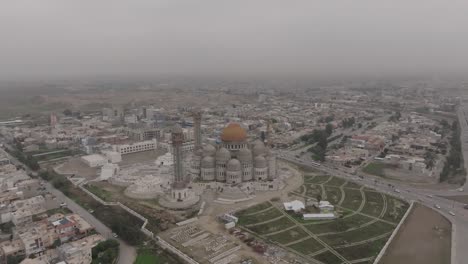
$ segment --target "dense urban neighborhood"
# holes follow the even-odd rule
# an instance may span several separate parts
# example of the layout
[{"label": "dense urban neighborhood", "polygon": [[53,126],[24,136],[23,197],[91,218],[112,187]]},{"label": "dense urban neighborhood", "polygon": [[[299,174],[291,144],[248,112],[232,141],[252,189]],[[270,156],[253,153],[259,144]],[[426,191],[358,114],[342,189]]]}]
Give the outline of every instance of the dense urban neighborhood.
[{"label": "dense urban neighborhood", "polygon": [[[154,83],[119,89],[95,86],[77,92],[69,87],[35,96],[32,105],[51,108],[41,111],[16,112],[0,123],[1,145],[0,156],[1,216],[0,263],[139,263],[397,263],[403,259],[408,263],[462,263],[465,258],[464,243],[468,234],[466,180],[466,136],[468,124],[466,117],[465,95],[456,88],[449,93],[439,93],[432,82],[406,81],[394,83],[370,83],[309,87],[299,86],[285,94],[281,88],[288,83],[278,83],[256,87],[255,83],[208,83],[202,88],[193,88],[182,82],[169,85]],[[419,244],[422,257],[411,254],[405,245]],[[66,102],[66,107],[56,107],[55,102]]]}]

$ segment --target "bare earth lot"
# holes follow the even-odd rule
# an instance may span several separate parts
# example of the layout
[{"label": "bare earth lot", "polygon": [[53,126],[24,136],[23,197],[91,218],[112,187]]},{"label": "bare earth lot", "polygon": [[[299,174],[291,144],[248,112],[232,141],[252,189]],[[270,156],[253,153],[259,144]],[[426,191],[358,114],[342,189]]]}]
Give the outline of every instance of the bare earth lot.
[{"label": "bare earth lot", "polygon": [[451,225],[449,221],[432,209],[415,203],[414,208],[389,247],[386,253],[379,264],[409,263],[414,264],[449,264],[451,259]]}]

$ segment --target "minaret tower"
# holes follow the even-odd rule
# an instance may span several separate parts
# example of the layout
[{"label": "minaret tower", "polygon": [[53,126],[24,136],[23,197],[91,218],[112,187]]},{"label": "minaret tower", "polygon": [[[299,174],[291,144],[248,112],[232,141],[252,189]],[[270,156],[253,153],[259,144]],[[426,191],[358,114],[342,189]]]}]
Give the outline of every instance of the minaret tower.
[{"label": "minaret tower", "polygon": [[171,136],[172,142],[173,151],[174,171],[174,179],[173,188],[178,189],[185,188],[186,181],[185,180],[183,164],[183,156],[182,145],[184,141],[183,133],[182,128],[177,124],[173,129]]},{"label": "minaret tower", "polygon": [[202,147],[202,143],[201,126],[202,112],[198,110],[194,110],[192,113],[194,124],[195,143],[195,150],[201,149]]}]

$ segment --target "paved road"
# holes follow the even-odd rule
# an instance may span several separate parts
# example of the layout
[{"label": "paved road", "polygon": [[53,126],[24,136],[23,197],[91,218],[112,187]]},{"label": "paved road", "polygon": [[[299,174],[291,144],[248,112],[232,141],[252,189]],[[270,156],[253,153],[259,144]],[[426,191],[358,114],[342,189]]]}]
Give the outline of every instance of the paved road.
[{"label": "paved road", "polygon": [[[468,242],[468,210],[463,208],[464,204],[442,198],[443,197],[433,196],[433,190],[427,190],[407,187],[403,184],[388,182],[381,178],[376,177],[366,176],[362,179],[345,171],[340,170],[323,165],[317,166],[309,161],[302,159],[298,159],[291,153],[283,152],[279,154],[279,158],[298,164],[311,167],[329,174],[350,180],[360,184],[368,186],[382,192],[398,196],[403,199],[410,201],[417,201],[429,207],[433,208],[446,217],[455,227],[455,232],[453,232],[452,259],[452,264],[465,264],[468,257],[468,252],[467,248]],[[445,192],[453,194],[453,190],[448,190]],[[440,209],[435,208],[435,205],[440,206]],[[451,215],[450,212],[454,213],[455,216]]]},{"label": "paved road", "polygon": [[[97,231],[106,238],[112,238],[112,231],[106,226],[86,210],[63,194],[63,193],[56,189],[50,184],[46,182],[45,186],[48,191],[55,196],[56,196],[59,203],[65,202],[70,210],[79,215],[89,223],[95,227]],[[120,239],[117,239],[120,245],[119,249],[119,259],[118,264],[130,264],[134,263],[136,256],[136,251],[134,247],[130,246],[124,241]],[[11,161],[14,165],[18,166],[20,165],[26,169],[28,173],[34,173],[28,168],[14,157],[7,153]]]},{"label": "paved road", "polygon": [[[65,202],[70,210],[79,215],[89,223],[95,227],[97,231],[106,238],[113,238],[111,229],[106,226],[86,210],[63,194],[63,193],[56,189],[50,184],[46,182],[46,189],[55,196],[60,203]],[[127,243],[120,239],[117,239],[120,244],[119,257],[118,264],[132,264],[136,257],[136,252],[135,248],[128,245]]]}]

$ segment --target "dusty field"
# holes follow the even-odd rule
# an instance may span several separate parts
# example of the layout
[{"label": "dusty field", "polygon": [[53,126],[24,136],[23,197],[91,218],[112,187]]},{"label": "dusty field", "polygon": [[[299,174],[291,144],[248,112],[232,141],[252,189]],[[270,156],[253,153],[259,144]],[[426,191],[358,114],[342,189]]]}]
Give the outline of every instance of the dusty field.
[{"label": "dusty field", "polygon": [[456,201],[462,203],[468,204],[468,195],[459,195],[455,196],[441,196],[441,197],[451,200]]},{"label": "dusty field", "polygon": [[379,263],[381,264],[409,263],[414,264],[449,264],[451,257],[451,225],[449,221],[433,210],[427,207],[415,203],[414,210],[410,214],[388,249],[386,253]]},{"label": "dusty field", "polygon": [[134,165],[136,163],[151,163],[155,161],[160,155],[164,154],[164,151],[160,150],[157,150],[153,151],[147,151],[141,152],[122,155],[122,160],[119,164],[120,167],[126,167]]},{"label": "dusty field", "polygon": [[80,158],[72,158],[67,161],[61,165],[59,166],[59,170],[61,173],[68,174],[72,173],[80,176],[85,178],[89,180],[96,178],[98,175],[100,170],[96,168],[91,168],[88,166],[83,162],[82,162]]}]

